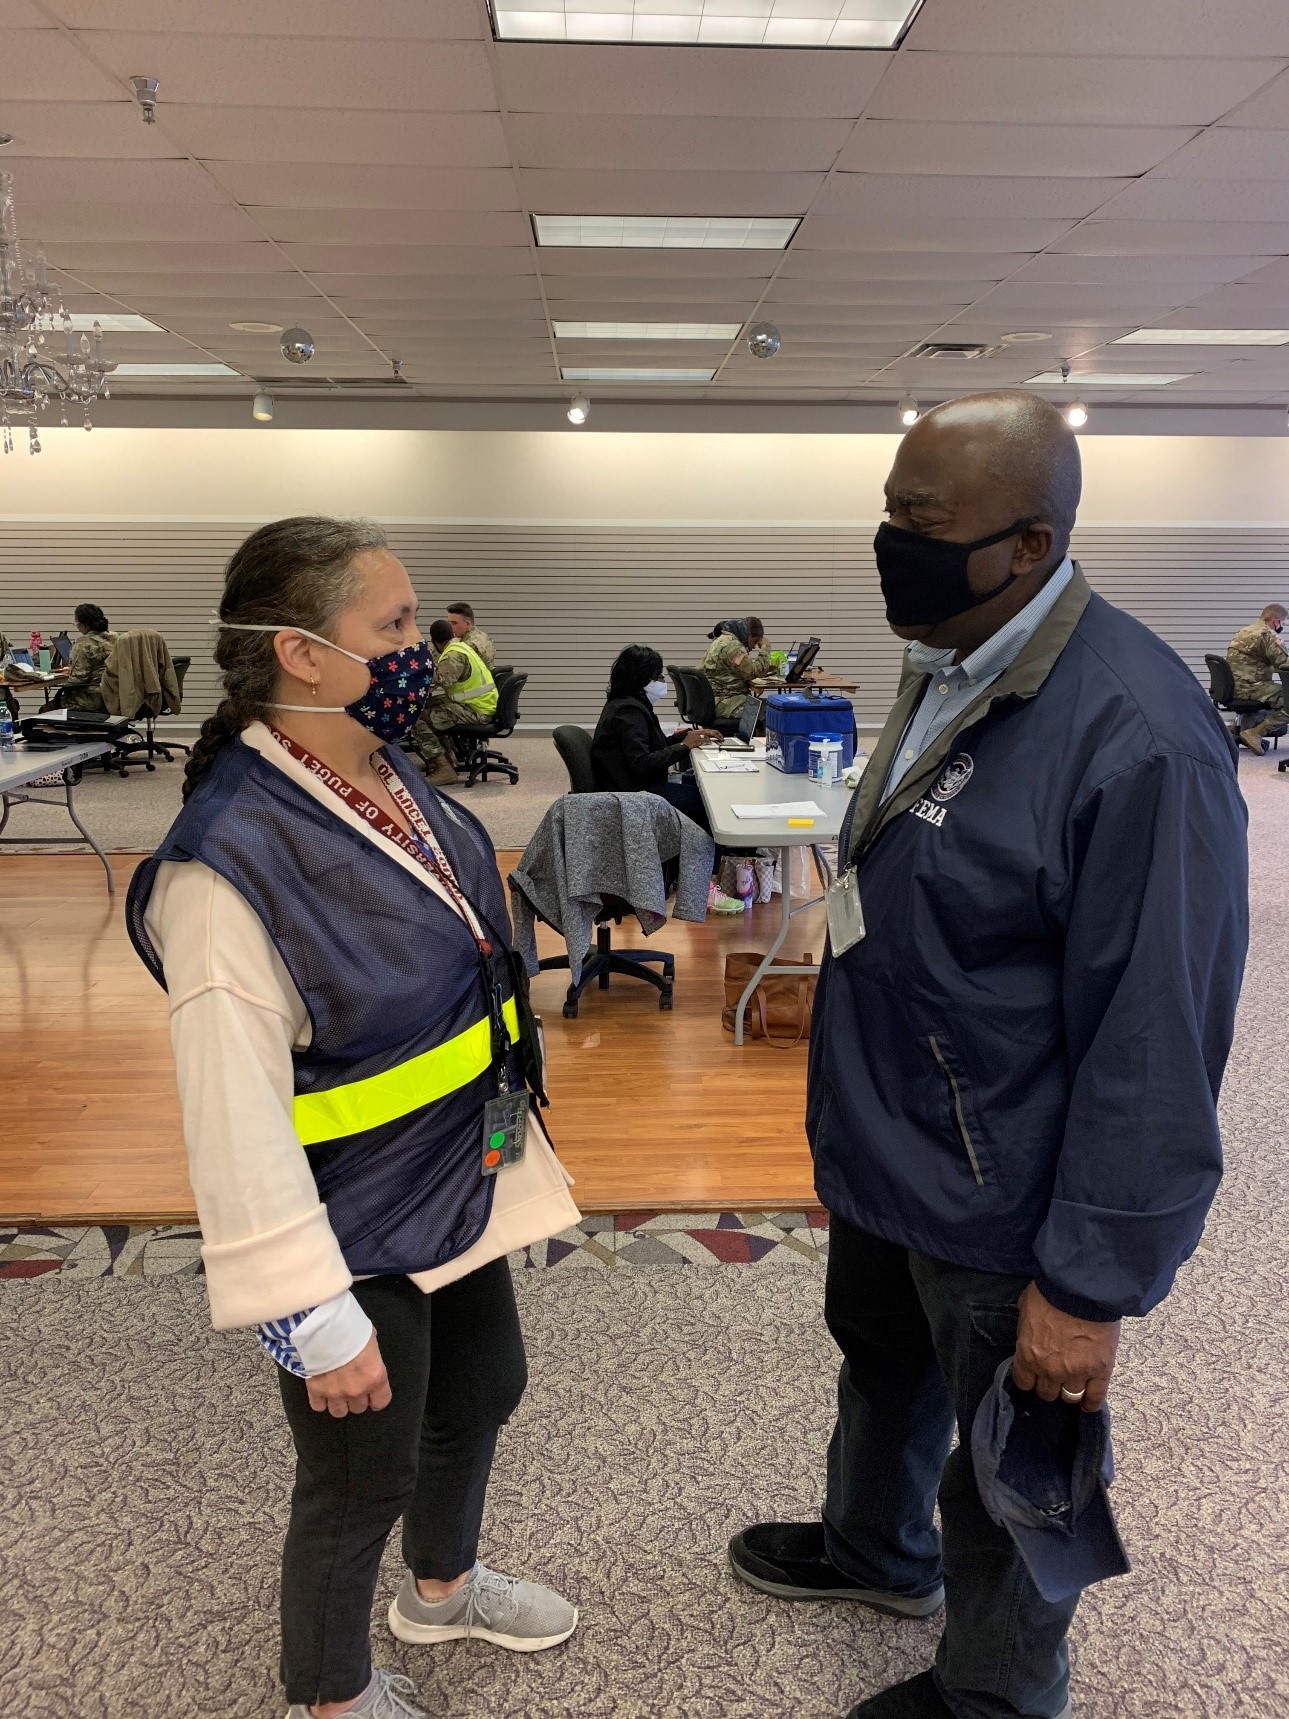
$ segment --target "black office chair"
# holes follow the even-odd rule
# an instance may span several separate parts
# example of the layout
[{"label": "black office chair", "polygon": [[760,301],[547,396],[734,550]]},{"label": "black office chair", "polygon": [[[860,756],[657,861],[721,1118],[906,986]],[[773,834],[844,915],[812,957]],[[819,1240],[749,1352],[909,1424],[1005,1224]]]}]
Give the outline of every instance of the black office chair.
[{"label": "black office chair", "polygon": [[738,721],[717,717],[713,689],[702,670],[677,666],[668,670],[683,690],[683,703],[678,696],[683,721],[689,726],[713,729],[727,736],[737,733]]},{"label": "black office chair", "polygon": [[498,684],[498,702],[492,718],[482,727],[458,727],[448,730],[446,737],[458,770],[466,775],[465,786],[472,786],[481,778],[486,781],[491,773],[504,774],[513,786],[519,779],[519,768],[502,753],[489,747],[488,741],[507,737],[514,732],[519,712],[519,701],[528,678],[526,674],[510,673],[504,684],[497,681],[494,669],[494,684]]},{"label": "black office chair", "polygon": [[494,684],[499,689],[510,679],[515,675],[515,668],[511,665],[494,665],[491,672]]},{"label": "black office chair", "polygon": [[[666,951],[612,949],[611,924],[621,925],[624,916],[631,912],[630,904],[618,897],[606,896],[596,920],[596,945],[584,961],[578,983],[569,985],[562,1011],[565,1018],[577,1019],[581,994],[594,982],[601,989],[609,989],[612,974],[644,980],[659,991],[659,1010],[670,1011],[673,1007],[675,955]],[[571,794],[595,793],[596,789],[591,753],[592,736],[576,725],[562,725],[553,731],[553,742],[568,774]],[[539,970],[570,970],[570,957],[566,954],[540,959]],[[657,963],[661,969],[660,975],[650,971],[650,965]]]},{"label": "black office chair", "polygon": [[[1210,675],[1210,697],[1218,710],[1234,715],[1236,721],[1229,726],[1237,739],[1242,730],[1279,713],[1257,701],[1241,700],[1236,697],[1233,672],[1225,657],[1207,653],[1204,659]],[[1278,739],[1289,727],[1289,720],[1285,720],[1272,737],[1274,748],[1278,750]]]}]

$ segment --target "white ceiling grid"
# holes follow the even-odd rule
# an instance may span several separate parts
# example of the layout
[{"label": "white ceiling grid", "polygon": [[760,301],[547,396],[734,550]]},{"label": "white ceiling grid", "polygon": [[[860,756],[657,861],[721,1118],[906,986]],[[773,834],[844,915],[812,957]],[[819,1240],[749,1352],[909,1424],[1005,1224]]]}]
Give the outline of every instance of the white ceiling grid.
[{"label": "white ceiling grid", "polygon": [[[1163,389],[1097,386],[1097,401],[1239,405],[1289,399],[1289,347],[1173,345],[1114,345],[1135,328],[1289,328],[1289,6],[1278,0],[1070,0],[927,0],[895,52],[494,43],[480,0],[0,0],[0,131],[14,134],[0,161],[14,176],[23,238],[43,247],[75,311],[136,311],[167,332],[113,335],[111,355],[125,363],[220,361],[241,373],[233,380],[129,378],[120,391],[182,396],[250,393],[250,378],[284,389],[301,375],[281,360],[275,336],[238,333],[230,321],[304,322],[318,342],[306,379],[389,380],[395,356],[412,390],[443,399],[562,398],[561,370],[714,369],[710,385],[602,383],[596,397],[814,401],[938,398],[984,385],[1020,383],[1069,359],[1078,372],[1185,374]],[[537,248],[532,215],[804,217],[787,250]],[[778,358],[757,362],[737,340],[605,338],[611,325],[744,324],[755,315],[776,322],[784,337]],[[962,366],[905,356],[925,340],[982,341],[993,354]],[[134,72],[161,79],[157,124],[145,127],[128,85]],[[1034,330],[1049,340],[1005,347],[1003,334]],[[553,323],[590,325],[556,340]]]}]

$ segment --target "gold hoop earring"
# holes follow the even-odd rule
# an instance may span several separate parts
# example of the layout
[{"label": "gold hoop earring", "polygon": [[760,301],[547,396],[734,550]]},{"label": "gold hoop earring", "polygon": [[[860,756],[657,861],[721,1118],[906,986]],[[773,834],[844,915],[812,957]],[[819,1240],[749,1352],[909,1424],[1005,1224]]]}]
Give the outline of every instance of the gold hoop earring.
[{"label": "gold hoop earring", "polygon": [[315,680],[310,683],[311,696],[316,700],[318,689],[318,682]]}]

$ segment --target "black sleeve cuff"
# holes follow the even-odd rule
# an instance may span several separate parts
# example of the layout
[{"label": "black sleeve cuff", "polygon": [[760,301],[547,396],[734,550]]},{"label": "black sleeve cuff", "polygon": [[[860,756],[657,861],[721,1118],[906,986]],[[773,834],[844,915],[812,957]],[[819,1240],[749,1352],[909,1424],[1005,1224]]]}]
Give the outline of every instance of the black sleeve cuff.
[{"label": "black sleeve cuff", "polygon": [[1040,1274],[1035,1279],[1035,1286],[1047,1301],[1058,1310],[1070,1316],[1093,1322],[1112,1323],[1120,1319],[1120,1314],[1106,1310],[1103,1305],[1068,1292],[1053,1283]]}]

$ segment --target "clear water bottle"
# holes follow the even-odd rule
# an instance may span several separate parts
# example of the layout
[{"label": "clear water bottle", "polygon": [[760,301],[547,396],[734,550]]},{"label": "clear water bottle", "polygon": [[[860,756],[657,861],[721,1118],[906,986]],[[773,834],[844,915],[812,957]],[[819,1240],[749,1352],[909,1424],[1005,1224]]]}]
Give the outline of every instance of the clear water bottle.
[{"label": "clear water bottle", "polygon": [[0,751],[10,753],[15,750],[15,731],[13,717],[7,701],[0,697]]}]

